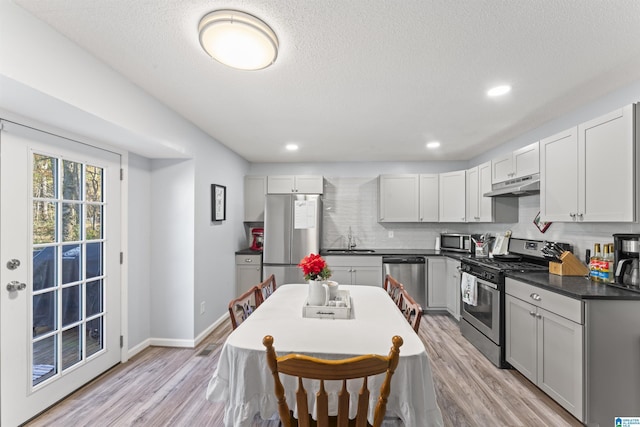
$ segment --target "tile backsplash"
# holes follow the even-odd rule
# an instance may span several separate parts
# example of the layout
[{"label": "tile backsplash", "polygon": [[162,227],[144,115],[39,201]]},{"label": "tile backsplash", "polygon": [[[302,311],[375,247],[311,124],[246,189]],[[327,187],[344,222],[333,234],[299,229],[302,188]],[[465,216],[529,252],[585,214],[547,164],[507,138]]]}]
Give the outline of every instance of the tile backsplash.
[{"label": "tile backsplash", "polygon": [[[433,249],[435,245],[435,239],[448,224],[432,223],[378,223],[378,177],[325,177],[325,182],[323,202],[323,234],[322,247],[327,248],[346,248],[350,226],[358,248],[389,249]],[[460,224],[458,228],[449,228],[449,230],[464,231],[469,227],[465,224]]]},{"label": "tile backsplash", "polygon": [[579,259],[584,259],[585,249],[593,249],[593,243],[607,243],[613,241],[612,233],[640,233],[640,225],[624,223],[552,223],[545,233],[541,233],[532,221],[539,211],[540,195],[532,195],[519,198],[519,222],[504,224],[490,223],[477,224],[435,223],[381,223],[377,222],[378,208],[378,177],[325,177],[325,187],[323,209],[323,248],[346,248],[349,226],[358,248],[389,249],[434,249],[435,240],[441,232],[461,232],[501,234],[510,229],[514,237],[565,242],[572,244]]}]

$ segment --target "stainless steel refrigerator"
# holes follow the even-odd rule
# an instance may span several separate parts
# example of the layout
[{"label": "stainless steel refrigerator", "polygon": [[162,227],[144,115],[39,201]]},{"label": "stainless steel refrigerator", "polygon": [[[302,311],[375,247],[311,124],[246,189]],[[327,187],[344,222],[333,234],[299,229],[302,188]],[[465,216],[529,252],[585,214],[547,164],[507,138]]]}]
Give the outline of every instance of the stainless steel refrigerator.
[{"label": "stainless steel refrigerator", "polygon": [[301,259],[311,253],[319,253],[320,248],[322,201],[320,195],[294,194],[273,194],[267,195],[265,204],[263,262],[264,277],[274,274],[278,285],[290,283],[305,283],[302,271],[297,265]]}]

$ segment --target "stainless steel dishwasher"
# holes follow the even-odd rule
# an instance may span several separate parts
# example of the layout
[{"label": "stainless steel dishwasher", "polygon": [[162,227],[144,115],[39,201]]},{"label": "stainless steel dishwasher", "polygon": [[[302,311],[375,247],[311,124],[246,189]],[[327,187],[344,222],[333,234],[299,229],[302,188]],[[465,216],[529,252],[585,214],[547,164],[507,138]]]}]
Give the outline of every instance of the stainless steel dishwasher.
[{"label": "stainless steel dishwasher", "polygon": [[383,269],[384,275],[390,275],[398,281],[403,284],[408,293],[413,297],[415,301],[425,308],[427,300],[426,289],[427,265],[424,257],[416,256],[383,256]]}]

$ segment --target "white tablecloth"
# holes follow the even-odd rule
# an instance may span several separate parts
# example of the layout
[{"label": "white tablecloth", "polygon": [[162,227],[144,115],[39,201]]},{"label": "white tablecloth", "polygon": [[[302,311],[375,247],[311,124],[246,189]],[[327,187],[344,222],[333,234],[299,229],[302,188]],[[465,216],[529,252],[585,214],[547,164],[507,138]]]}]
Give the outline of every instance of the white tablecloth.
[{"label": "white tablecloth", "polygon": [[[277,415],[277,404],[273,387],[273,379],[266,363],[265,349],[261,341],[265,335],[273,335],[276,354],[302,353],[318,357],[336,359],[365,354],[388,355],[393,335],[399,335],[405,340],[400,350],[400,361],[392,379],[391,392],[387,406],[387,414],[399,417],[407,427],[443,426],[443,421],[436,400],[429,360],[422,342],[383,289],[375,286],[340,286],[351,293],[353,318],[343,320],[302,318],[302,307],[307,296],[307,284],[295,284],[282,286],[228,337],[221,352],[217,368],[208,386],[207,400],[225,403],[224,426],[250,426],[255,414],[260,414],[263,419],[270,419]],[[295,411],[295,379],[281,375],[290,408]],[[369,386],[371,392],[370,421],[384,374],[370,379]],[[330,396],[330,409],[336,406],[339,381],[325,385]],[[314,406],[312,399],[315,392],[308,389],[311,410]],[[357,398],[358,384],[354,384],[352,399]]]}]

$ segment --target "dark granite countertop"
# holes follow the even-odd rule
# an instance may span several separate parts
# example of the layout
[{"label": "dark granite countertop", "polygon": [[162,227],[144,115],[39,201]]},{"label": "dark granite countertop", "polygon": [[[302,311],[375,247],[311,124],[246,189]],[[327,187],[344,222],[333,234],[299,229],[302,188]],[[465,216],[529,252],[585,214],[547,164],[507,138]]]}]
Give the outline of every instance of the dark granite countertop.
[{"label": "dark granite countertop", "polygon": [[249,248],[244,248],[246,249],[242,249],[235,252],[236,255],[262,255],[262,251],[259,251],[253,250]]},{"label": "dark granite countertop", "polygon": [[594,282],[585,277],[579,276],[562,276],[551,274],[544,272],[507,272],[505,275],[514,279],[576,299],[581,299],[585,300],[594,299],[621,300],[640,300],[640,293],[629,291],[605,284]]},{"label": "dark granite countertop", "polygon": [[[360,252],[338,253],[328,251],[331,249],[321,249],[320,254],[324,256],[400,256],[404,255],[417,256],[448,256],[456,259],[460,259],[469,254],[442,251],[431,249],[371,249],[375,252],[364,253]],[[357,250],[361,248],[356,248]]]}]

